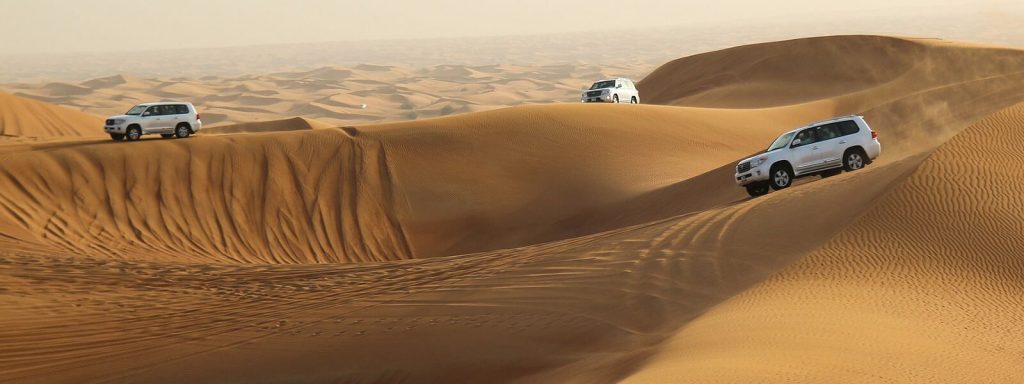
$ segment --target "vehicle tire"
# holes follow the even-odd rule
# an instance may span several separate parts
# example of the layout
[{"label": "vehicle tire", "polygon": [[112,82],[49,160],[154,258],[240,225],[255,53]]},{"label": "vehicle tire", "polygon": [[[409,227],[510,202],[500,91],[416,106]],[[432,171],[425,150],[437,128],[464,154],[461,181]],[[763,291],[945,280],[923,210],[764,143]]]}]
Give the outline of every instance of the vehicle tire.
[{"label": "vehicle tire", "polygon": [[843,169],[846,171],[854,171],[863,168],[867,161],[867,157],[863,151],[857,148],[852,148],[847,150],[844,154],[843,161]]},{"label": "vehicle tire", "polygon": [[132,125],[127,128],[126,135],[126,139],[129,141],[137,141],[141,139],[142,135],[142,131],[140,126],[136,125]]},{"label": "vehicle tire", "polygon": [[820,174],[822,178],[826,178],[834,176],[841,174],[842,170],[837,168],[832,170],[825,171]]},{"label": "vehicle tire", "polygon": [[752,197],[758,197],[764,195],[768,193],[770,188],[768,182],[760,182],[756,183],[750,184],[745,187],[748,194]]},{"label": "vehicle tire", "polygon": [[183,123],[176,126],[174,135],[178,138],[186,138],[190,136],[191,135],[191,131],[188,125]]},{"label": "vehicle tire", "polygon": [[792,184],[794,176],[792,170],[787,166],[783,164],[772,165],[769,175],[769,182],[772,189],[777,190],[788,188]]},{"label": "vehicle tire", "polygon": [[175,137],[175,134],[160,134],[161,137],[165,139],[169,139],[170,138]]},{"label": "vehicle tire", "polygon": [[121,141],[125,138],[125,134],[115,133],[110,133],[110,136],[112,140],[117,141]]},{"label": "vehicle tire", "polygon": [[638,104],[638,101],[636,97],[632,97],[631,100],[631,104]]},{"label": "vehicle tire", "polygon": [[620,101],[618,95],[613,95],[613,103],[620,103]]}]

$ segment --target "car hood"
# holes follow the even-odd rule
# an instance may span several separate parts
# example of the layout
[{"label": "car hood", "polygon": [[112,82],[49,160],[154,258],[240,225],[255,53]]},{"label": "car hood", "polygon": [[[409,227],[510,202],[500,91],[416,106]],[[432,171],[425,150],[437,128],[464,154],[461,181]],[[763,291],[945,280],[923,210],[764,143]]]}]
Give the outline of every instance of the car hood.
[{"label": "car hood", "polygon": [[769,152],[763,150],[753,155],[738,162],[737,161],[737,165],[741,164],[745,162],[751,161],[760,157],[767,157],[772,158],[774,154],[776,151]]},{"label": "car hood", "polygon": [[602,88],[598,89],[592,89],[584,90],[583,93],[586,93],[594,91],[611,91],[612,88]]},{"label": "car hood", "polygon": [[107,117],[108,121],[110,119],[125,119],[125,120],[137,118],[139,116],[133,115],[125,115],[121,114],[123,115],[116,115]]}]

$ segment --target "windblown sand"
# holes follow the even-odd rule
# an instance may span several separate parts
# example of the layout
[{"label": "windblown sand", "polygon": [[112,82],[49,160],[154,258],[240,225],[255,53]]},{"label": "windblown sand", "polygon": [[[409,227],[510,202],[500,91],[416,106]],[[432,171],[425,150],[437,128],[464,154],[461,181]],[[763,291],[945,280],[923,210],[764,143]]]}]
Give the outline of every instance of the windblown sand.
[{"label": "windblown sand", "polygon": [[[134,144],[61,137],[90,131],[90,116],[3,95],[4,132],[32,132],[39,140],[8,139],[0,152],[0,382],[582,382],[911,382],[1024,382],[1024,207],[1017,160],[1024,126],[1024,51],[939,41],[867,36],[840,36],[759,44],[683,58],[661,66],[639,84],[644,98],[655,105],[529,105],[399,123],[326,125],[302,118],[227,127],[185,140],[148,139]],[[881,136],[883,156],[863,170],[825,179],[805,179],[795,187],[750,200],[732,181],[734,161],[763,149],[777,134],[817,119],[861,113]]]}]

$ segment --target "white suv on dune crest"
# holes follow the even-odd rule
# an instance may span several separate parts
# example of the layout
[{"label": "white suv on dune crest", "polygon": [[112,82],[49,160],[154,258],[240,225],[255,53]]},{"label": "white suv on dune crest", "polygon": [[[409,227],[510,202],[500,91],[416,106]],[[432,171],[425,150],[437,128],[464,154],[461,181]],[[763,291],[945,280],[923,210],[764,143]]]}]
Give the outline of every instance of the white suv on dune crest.
[{"label": "white suv on dune crest", "polygon": [[583,91],[581,98],[581,102],[601,102],[624,103],[639,104],[639,93],[634,84],[631,80],[623,78],[616,78],[605,80],[597,81],[587,90]]},{"label": "white suv on dune crest", "polygon": [[143,135],[158,134],[165,138],[185,138],[199,131],[203,125],[199,114],[191,103],[183,102],[157,102],[136,105],[123,115],[112,116],[106,119],[104,128],[113,140],[119,141],[125,139],[132,141],[140,140]]},{"label": "white suv on dune crest", "polygon": [[746,188],[748,194],[754,197],[768,193],[769,188],[777,190],[789,187],[795,178],[816,175],[828,178],[844,171],[853,171],[862,168],[880,155],[881,148],[877,133],[870,128],[862,116],[852,115],[819,122],[784,133],[773,142],[765,152],[750,158],[740,161],[736,168],[735,179],[737,184]]}]

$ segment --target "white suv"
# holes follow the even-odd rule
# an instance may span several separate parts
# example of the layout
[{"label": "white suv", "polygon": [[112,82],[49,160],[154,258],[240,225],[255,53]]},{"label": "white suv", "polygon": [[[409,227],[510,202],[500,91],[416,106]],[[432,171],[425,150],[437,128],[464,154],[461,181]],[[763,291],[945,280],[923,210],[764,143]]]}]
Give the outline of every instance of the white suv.
[{"label": "white suv", "polygon": [[158,102],[140,104],[133,107],[123,115],[113,116],[106,119],[104,128],[113,140],[119,141],[125,139],[129,141],[135,141],[148,134],[159,134],[165,138],[185,138],[199,131],[203,125],[199,114],[191,103],[181,102]]},{"label": "white suv", "polygon": [[765,152],[739,162],[736,168],[735,181],[741,186],[745,187],[749,194],[754,197],[766,194],[770,188],[777,190],[789,187],[795,178],[814,175],[829,177],[840,173],[844,170],[853,171],[862,168],[880,155],[881,148],[877,132],[871,130],[863,117],[854,115],[836,118],[812,124],[783,134],[773,142]]},{"label": "white suv", "polygon": [[581,98],[581,102],[610,102],[614,103],[627,102],[634,104],[639,104],[639,93],[634,84],[631,80],[623,78],[616,78],[605,80],[597,81],[587,90],[582,93]]}]

